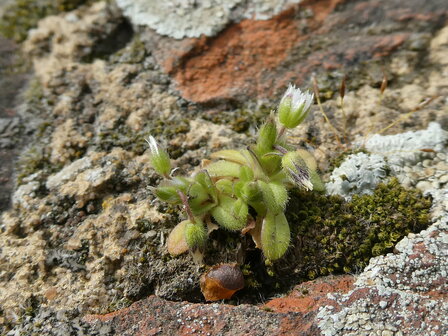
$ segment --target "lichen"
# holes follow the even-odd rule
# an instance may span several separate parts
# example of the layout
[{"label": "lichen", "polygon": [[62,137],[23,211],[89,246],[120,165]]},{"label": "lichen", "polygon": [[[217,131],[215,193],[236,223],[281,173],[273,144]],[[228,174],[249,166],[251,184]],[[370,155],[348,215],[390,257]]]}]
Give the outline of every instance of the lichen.
[{"label": "lichen", "polygon": [[117,3],[124,12],[130,19],[133,24],[149,26],[160,34],[167,35],[179,39],[186,37],[199,37],[203,35],[213,36],[225,27],[231,20],[236,21],[246,18],[254,18],[263,20],[268,19],[277,14],[290,5],[299,2],[299,0],[270,0],[272,1],[261,0],[251,1],[247,5],[245,1],[237,0],[211,0],[202,2],[192,1],[179,1],[163,2],[151,0],[118,0]]},{"label": "lichen", "polygon": [[354,194],[371,194],[374,188],[387,176],[388,168],[386,161],[382,156],[375,154],[358,153],[349,155],[338,168],[334,169],[330,177],[330,181],[326,185],[328,193],[332,195],[340,195],[349,200]]}]

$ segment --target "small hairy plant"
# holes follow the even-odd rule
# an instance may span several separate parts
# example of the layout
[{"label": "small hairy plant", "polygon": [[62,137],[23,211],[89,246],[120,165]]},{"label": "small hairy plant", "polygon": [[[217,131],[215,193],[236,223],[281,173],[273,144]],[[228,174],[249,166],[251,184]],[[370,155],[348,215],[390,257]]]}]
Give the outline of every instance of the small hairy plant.
[{"label": "small hairy plant", "polygon": [[188,217],[174,228],[167,240],[168,250],[171,255],[178,255],[189,250],[196,256],[201,256],[207,241],[208,234],[218,225],[224,229],[251,234],[257,248],[262,250],[267,259],[274,260],[281,258],[287,250],[290,243],[290,228],[284,213],[288,198],[288,190],[297,186],[306,190],[323,190],[324,186],[317,173],[317,165],[312,155],[305,150],[292,148],[287,142],[287,130],[295,128],[306,118],[313,100],[313,95],[290,85],[280,102],[276,112],[272,112],[259,130],[256,143],[239,150],[222,150],[211,154],[211,160],[207,161],[199,172],[189,177],[171,175],[172,165],[168,154],[152,137],[148,139],[151,163],[156,172],[165,178],[154,191],[159,199],[168,203],[183,205]]}]

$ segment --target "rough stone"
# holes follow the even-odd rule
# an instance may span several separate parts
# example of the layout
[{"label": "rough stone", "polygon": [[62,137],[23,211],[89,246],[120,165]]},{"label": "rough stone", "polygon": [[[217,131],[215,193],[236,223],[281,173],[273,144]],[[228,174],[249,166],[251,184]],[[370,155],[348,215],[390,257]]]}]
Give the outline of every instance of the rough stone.
[{"label": "rough stone", "polygon": [[252,18],[260,20],[265,20],[277,14],[292,4],[300,3],[300,0],[274,0],[268,1],[258,0],[247,3],[241,0],[233,0],[229,1],[217,0],[210,0],[198,2],[192,1],[176,1],[162,2],[150,0],[151,1],[140,1],[118,0],[117,3],[134,24],[139,25],[146,25],[156,30],[158,34],[166,35],[179,39],[186,37],[199,37],[202,35],[212,36],[219,32],[228,24],[233,21],[237,22],[245,18]]},{"label": "rough stone", "polygon": [[[99,2],[65,14],[44,18],[22,46],[37,74],[18,112],[40,118],[4,122],[7,135],[25,128],[28,146],[19,169],[12,208],[2,213],[0,221],[0,333],[33,335],[90,334],[132,335],[138,330],[146,334],[200,333],[274,335],[302,333],[312,335],[331,334],[378,335],[391,333],[415,335],[447,333],[446,304],[448,192],[441,182],[447,162],[446,143],[435,141],[447,126],[447,28],[441,29],[447,14],[445,0],[408,1],[405,9],[399,0],[363,1],[322,0],[306,1],[278,14],[272,4],[266,7],[267,20],[246,19],[230,23],[213,37],[174,39],[144,27],[129,27],[121,11],[111,3]],[[275,299],[262,306],[172,302],[149,295],[155,294],[171,300],[202,301],[196,284],[201,270],[188,255],[173,259],[166,253],[165,240],[172,227],[181,220],[178,210],[159,203],[149,189],[159,182],[149,165],[144,139],[151,134],[166,145],[180,170],[192,171],[213,149],[239,147],[250,142],[259,120],[265,116],[289,81],[307,87],[310,75],[316,74],[323,108],[333,128],[315,105],[307,121],[289,134],[296,145],[314,152],[325,178],[331,174],[329,162],[375,134],[395,136],[407,132],[426,134],[428,143],[410,149],[419,151],[395,173],[411,186],[423,181],[431,184],[433,224],[426,230],[404,238],[391,254],[372,259],[368,267],[334,285],[329,278],[298,286],[285,298],[277,289]],[[235,260],[239,246],[212,256],[209,262],[227,262]],[[350,73],[342,111],[340,98],[335,96],[344,72]],[[236,118],[249,125],[237,134],[231,124]],[[251,303],[266,295],[264,287],[256,287]],[[388,88],[380,94],[383,69],[388,78]],[[241,20],[245,7],[240,5],[232,13]],[[3,161],[13,162],[12,153],[1,157]],[[93,316],[81,321],[82,314],[106,314]],[[213,239],[213,248],[220,244],[220,239]],[[231,241],[239,241],[239,237],[229,236]]]},{"label": "rough stone", "polygon": [[[424,26],[427,31],[438,27],[439,18],[443,17],[445,9],[443,1],[422,2],[417,0],[407,3],[407,10],[403,9],[400,1],[382,1],[378,3],[364,2],[360,3],[346,2],[342,0],[327,0],[317,2],[307,1],[294,6],[291,10],[287,10],[268,20],[260,21],[248,19],[230,25],[216,37],[182,40],[160,39],[148,33],[144,38],[152,45],[156,40],[157,58],[160,65],[174,78],[183,97],[196,102],[212,102],[226,100],[235,100],[244,101],[247,95],[259,98],[268,98],[279,94],[290,81],[303,87],[309,84],[309,77],[322,71],[334,72],[334,79],[341,79],[341,70],[348,72],[353,65],[378,60],[402,49],[408,42],[416,25]],[[368,75],[370,83],[380,83],[382,76],[381,70]],[[411,51],[411,67],[417,56],[417,51]],[[386,27],[378,30],[365,22],[368,18],[377,27]],[[319,84],[325,85],[328,77]]]}]

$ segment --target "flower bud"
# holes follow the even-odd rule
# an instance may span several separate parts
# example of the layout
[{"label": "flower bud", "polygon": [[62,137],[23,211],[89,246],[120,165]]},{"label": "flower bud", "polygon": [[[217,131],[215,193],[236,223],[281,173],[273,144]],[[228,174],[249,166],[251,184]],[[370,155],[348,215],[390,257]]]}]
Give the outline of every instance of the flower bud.
[{"label": "flower bud", "polygon": [[279,120],[281,124],[288,128],[294,128],[301,123],[305,119],[309,112],[311,105],[313,102],[314,95],[308,92],[302,92],[299,88],[295,88],[295,86],[290,84],[280,103],[278,108]]},{"label": "flower bud", "polygon": [[152,166],[157,173],[166,177],[168,177],[171,171],[171,164],[169,156],[167,152],[158,145],[154,137],[150,136],[147,141],[149,145],[150,149],[150,161]]},{"label": "flower bud", "polygon": [[277,127],[274,119],[272,115],[270,115],[266,122],[262,125],[259,131],[256,148],[257,152],[263,154],[273,150],[273,147],[277,138]]},{"label": "flower bud", "polygon": [[311,182],[309,169],[305,161],[298,152],[287,152],[282,158],[282,166],[285,172],[293,183],[296,185],[301,186],[307,190],[313,190],[313,185]]}]

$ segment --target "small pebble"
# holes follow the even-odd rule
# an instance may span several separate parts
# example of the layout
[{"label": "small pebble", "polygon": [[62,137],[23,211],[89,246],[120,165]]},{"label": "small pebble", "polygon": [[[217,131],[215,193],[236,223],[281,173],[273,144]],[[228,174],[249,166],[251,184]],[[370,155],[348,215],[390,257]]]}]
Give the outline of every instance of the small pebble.
[{"label": "small pebble", "polygon": [[417,183],[416,188],[417,188],[424,192],[425,191],[433,189],[433,187],[431,183],[427,181],[421,181]]},{"label": "small pebble", "polygon": [[440,184],[444,184],[448,182],[448,174],[444,175],[439,178],[439,182]]},{"label": "small pebble", "polygon": [[432,165],[432,161],[427,159],[422,162],[423,167],[430,167]]},{"label": "small pebble", "polygon": [[436,168],[439,170],[443,171],[448,172],[448,164],[445,162],[439,162],[438,164],[437,162]]},{"label": "small pebble", "polygon": [[435,169],[433,168],[425,168],[424,170],[424,174],[427,176],[433,176],[435,173]]}]

